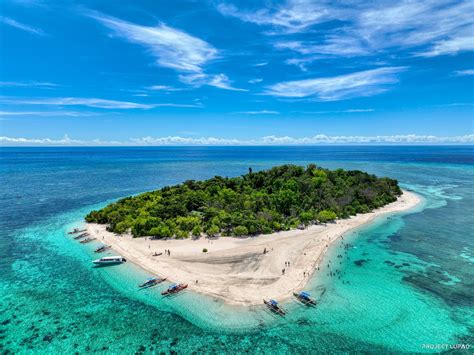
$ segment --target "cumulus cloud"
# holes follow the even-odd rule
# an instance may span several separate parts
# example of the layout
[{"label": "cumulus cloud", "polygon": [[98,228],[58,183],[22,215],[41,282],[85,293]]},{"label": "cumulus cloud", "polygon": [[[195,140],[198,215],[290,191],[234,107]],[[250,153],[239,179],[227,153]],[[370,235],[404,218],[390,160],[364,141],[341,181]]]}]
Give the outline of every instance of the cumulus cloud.
[{"label": "cumulus cloud", "polygon": [[195,138],[175,136],[157,137],[148,136],[139,138],[131,138],[125,141],[101,140],[97,139],[93,140],[87,140],[71,139],[67,134],[62,138],[57,139],[47,138],[21,138],[0,136],[0,145],[5,146],[159,146],[192,145],[220,146],[225,145],[231,146],[248,145],[307,145],[330,144],[474,144],[474,135],[452,136],[416,135],[415,134],[405,135],[367,136],[332,136],[320,134],[315,136],[303,137],[279,136],[267,136],[255,139],[244,140],[228,138],[206,137]]},{"label": "cumulus cloud", "polygon": [[42,30],[42,29],[25,24],[17,21],[9,17],[4,16],[0,16],[0,22],[10,26],[21,30],[27,32],[31,34],[43,36],[47,34]]},{"label": "cumulus cloud", "polygon": [[273,96],[291,98],[305,98],[309,97],[322,101],[333,101],[347,99],[364,96],[371,96],[387,90],[387,85],[397,83],[398,81],[397,74],[406,69],[405,67],[385,67],[363,71],[332,77],[315,78],[303,80],[283,82],[268,86],[264,94]]}]

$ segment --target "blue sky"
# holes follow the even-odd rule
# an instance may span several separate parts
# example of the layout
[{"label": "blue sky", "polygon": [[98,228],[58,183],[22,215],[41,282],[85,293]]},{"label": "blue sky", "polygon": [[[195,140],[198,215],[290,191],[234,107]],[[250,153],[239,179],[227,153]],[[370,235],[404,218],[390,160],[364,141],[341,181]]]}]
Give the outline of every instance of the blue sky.
[{"label": "blue sky", "polygon": [[119,1],[67,1],[4,0],[1,5],[0,26],[1,41],[0,80],[0,145],[141,145],[184,144],[307,144],[330,143],[473,143],[474,93],[474,3],[470,1],[356,1],[350,2],[297,0],[287,1]]}]

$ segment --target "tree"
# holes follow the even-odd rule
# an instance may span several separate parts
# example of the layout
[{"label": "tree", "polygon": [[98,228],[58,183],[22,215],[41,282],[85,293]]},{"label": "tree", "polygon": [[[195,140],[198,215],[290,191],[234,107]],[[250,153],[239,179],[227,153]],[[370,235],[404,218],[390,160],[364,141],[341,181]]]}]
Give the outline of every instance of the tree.
[{"label": "tree", "polygon": [[207,229],[206,230],[206,234],[210,237],[214,237],[218,234],[220,230],[218,226],[214,225],[212,225]]},{"label": "tree", "polygon": [[322,223],[324,223],[335,220],[337,218],[337,214],[334,212],[330,210],[323,210],[318,213],[317,219]]},{"label": "tree", "polygon": [[168,226],[164,223],[160,223],[160,225],[156,227],[153,227],[150,231],[150,235],[159,238],[169,238],[173,235],[172,232]]},{"label": "tree", "polygon": [[105,224],[108,230],[115,233],[126,233],[129,229],[134,237],[153,236],[158,238],[200,236],[203,231],[208,235],[251,235],[261,233],[267,233],[299,227],[303,222],[306,226],[316,220],[324,223],[339,218],[348,217],[356,213],[365,213],[394,201],[402,194],[397,181],[389,178],[379,178],[361,171],[327,170],[310,163],[306,168],[294,165],[283,165],[264,171],[253,172],[250,167],[248,174],[234,178],[216,177],[203,181],[187,181],[181,184],[121,199],[97,211],[91,211],[85,218],[87,222]]},{"label": "tree", "polygon": [[235,236],[239,236],[248,235],[248,229],[244,226],[238,225],[240,226],[235,227],[233,231],[233,232]]}]

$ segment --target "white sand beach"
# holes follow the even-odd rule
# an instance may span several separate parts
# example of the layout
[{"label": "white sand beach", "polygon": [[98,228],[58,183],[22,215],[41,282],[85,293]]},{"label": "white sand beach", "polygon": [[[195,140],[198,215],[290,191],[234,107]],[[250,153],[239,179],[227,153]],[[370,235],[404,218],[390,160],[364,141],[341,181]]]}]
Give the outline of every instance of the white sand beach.
[{"label": "white sand beach", "polygon": [[[350,230],[367,223],[382,215],[411,209],[421,202],[421,197],[411,192],[405,191],[397,201],[375,211],[325,225],[316,225],[303,230],[295,230],[245,238],[223,237],[211,240],[203,237],[197,240],[152,240],[148,238],[133,238],[129,235],[120,236],[106,231],[105,225],[87,224],[88,232],[102,242],[111,245],[114,251],[152,274],[166,277],[171,281],[189,284],[189,289],[219,298],[231,304],[248,305],[261,304],[263,298],[272,298],[282,300],[292,296],[293,292],[302,290],[321,261],[329,246]],[[171,256],[165,255],[164,249],[170,250]],[[164,254],[158,256],[152,256],[155,252]],[[285,266],[285,262],[289,262],[291,266]],[[205,247],[209,252],[203,253]],[[284,268],[285,274],[281,275]]]}]

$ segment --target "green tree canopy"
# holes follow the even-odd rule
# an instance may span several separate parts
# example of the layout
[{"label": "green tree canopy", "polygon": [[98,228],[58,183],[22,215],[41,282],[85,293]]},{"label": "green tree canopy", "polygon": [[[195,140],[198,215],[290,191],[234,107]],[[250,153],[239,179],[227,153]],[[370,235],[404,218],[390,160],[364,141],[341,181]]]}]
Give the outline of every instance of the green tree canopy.
[{"label": "green tree canopy", "polygon": [[121,234],[130,231],[135,237],[150,236],[158,238],[199,236],[203,232],[210,236],[221,235],[252,235],[296,228],[301,224],[323,223],[361,213],[365,213],[394,201],[402,194],[397,181],[389,178],[379,178],[361,171],[329,170],[310,164],[306,168],[294,165],[283,165],[264,171],[252,171],[240,177],[226,178],[218,176],[204,181],[189,180],[179,185],[165,187],[158,190],[119,200],[100,210],[90,212],[86,217],[86,222],[106,224],[109,231]]}]

